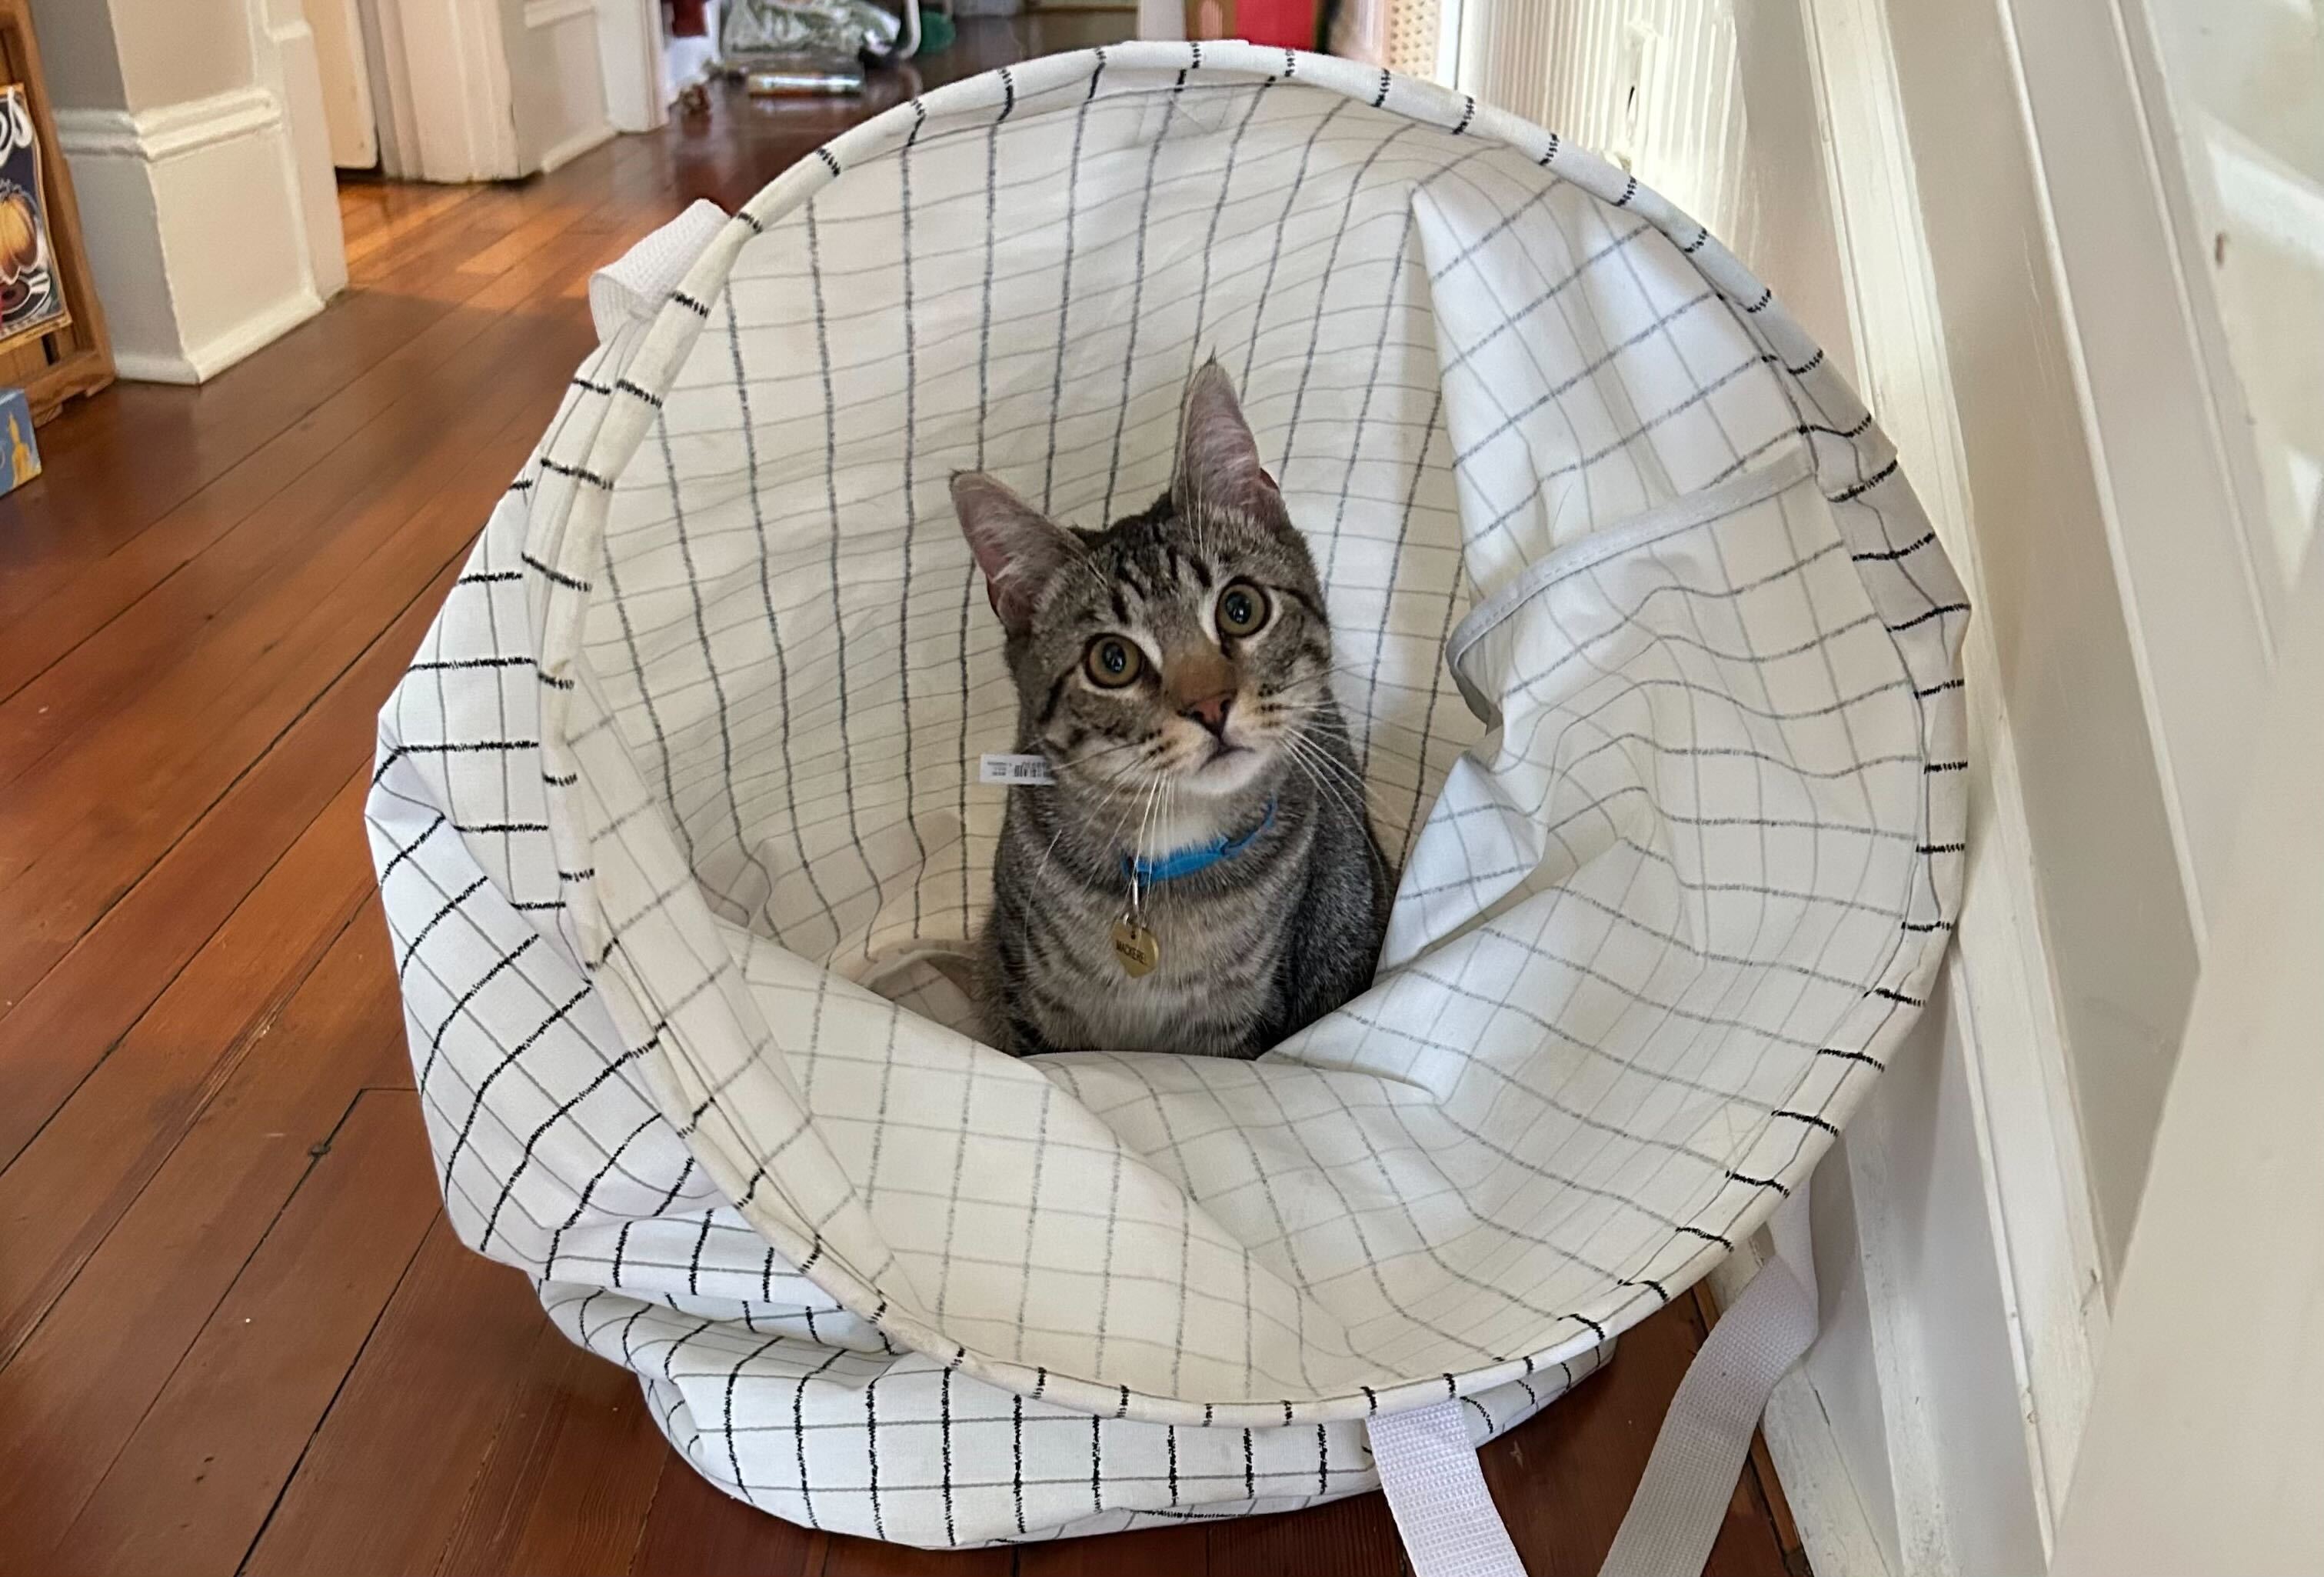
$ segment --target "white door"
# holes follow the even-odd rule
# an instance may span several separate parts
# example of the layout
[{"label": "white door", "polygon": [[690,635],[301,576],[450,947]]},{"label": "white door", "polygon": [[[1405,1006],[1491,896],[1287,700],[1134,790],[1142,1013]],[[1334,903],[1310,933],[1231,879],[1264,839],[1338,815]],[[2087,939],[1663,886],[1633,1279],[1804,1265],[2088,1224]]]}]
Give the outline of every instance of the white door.
[{"label": "white door", "polygon": [[383,129],[382,165],[390,175],[445,182],[513,179],[555,168],[621,132],[644,130],[662,121],[658,0],[353,0],[374,47],[373,77]]},{"label": "white door", "polygon": [[342,169],[371,169],[380,162],[380,151],[370,88],[370,73],[355,0],[303,0],[304,14],[314,40],[333,163]]},{"label": "white door", "polygon": [[[600,45],[598,0],[501,0],[510,91],[520,163],[523,173],[553,169],[613,135]],[[640,0],[619,0],[634,10]]]},{"label": "white door", "polygon": [[2315,1132],[2324,1104],[2324,825],[2316,790],[2324,765],[2324,555],[2310,554],[2302,583],[2282,606],[2281,659],[2231,869],[2212,918],[2211,939],[2115,1306],[2113,1322],[2053,1566],[2060,1577],[2130,1577],[2200,1572],[2298,1577],[2324,1571],[2324,1524],[2316,1492],[2324,1474],[2324,1149]]}]

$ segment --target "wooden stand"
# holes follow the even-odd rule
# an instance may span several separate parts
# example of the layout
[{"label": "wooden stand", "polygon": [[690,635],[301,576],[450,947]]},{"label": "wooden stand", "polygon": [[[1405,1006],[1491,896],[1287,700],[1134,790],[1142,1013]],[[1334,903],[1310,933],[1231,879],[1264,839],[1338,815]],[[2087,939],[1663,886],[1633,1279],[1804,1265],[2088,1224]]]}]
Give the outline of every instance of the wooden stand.
[{"label": "wooden stand", "polygon": [[88,264],[71,176],[58,143],[44,75],[25,0],[0,0],[0,83],[23,82],[40,144],[43,202],[55,273],[71,317],[68,324],[0,348],[0,385],[23,388],[36,422],[45,422],[69,397],[95,393],[115,381],[115,366],[100,304]]}]

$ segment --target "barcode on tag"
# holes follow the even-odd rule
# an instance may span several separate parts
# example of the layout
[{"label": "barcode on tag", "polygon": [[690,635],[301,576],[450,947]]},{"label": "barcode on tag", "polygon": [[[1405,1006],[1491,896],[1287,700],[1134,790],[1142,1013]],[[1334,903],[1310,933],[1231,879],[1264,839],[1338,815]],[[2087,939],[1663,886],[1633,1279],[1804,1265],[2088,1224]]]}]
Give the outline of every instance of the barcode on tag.
[{"label": "barcode on tag", "polygon": [[1028,785],[1049,785],[1056,781],[1047,758],[1038,755],[985,754],[981,756],[979,782],[989,784]]}]

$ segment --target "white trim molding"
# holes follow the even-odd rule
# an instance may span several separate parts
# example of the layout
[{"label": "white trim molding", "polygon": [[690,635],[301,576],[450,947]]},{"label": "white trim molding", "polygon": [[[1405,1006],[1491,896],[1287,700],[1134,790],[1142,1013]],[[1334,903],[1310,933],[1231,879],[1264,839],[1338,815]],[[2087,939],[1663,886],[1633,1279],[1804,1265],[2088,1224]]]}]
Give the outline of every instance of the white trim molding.
[{"label": "white trim molding", "polygon": [[117,368],[124,377],[181,384],[200,383],[321,310],[290,127],[275,94],[253,85],[189,102],[140,111],[60,108],[56,116],[59,146],[71,164],[96,285],[107,311]]},{"label": "white trim molding", "polygon": [[2035,152],[2050,266],[2065,313],[2072,374],[2079,392],[2196,941],[2202,947],[2208,909],[2223,885],[2274,657],[2269,610],[2282,596],[2274,566],[2255,563],[2251,544],[2264,540],[2264,499],[2246,413],[2223,407],[2235,397],[2208,280],[2190,274],[2188,253],[2208,254],[2209,243],[2190,236],[2188,189],[2143,15],[2125,15],[2117,0],[2000,0],[2006,34]]},{"label": "white trim molding", "polygon": [[327,301],[346,287],[348,279],[330,127],[318,42],[300,0],[252,0],[252,37],[258,83],[281,102],[286,135],[279,141],[285,180],[295,197],[301,224],[309,288],[318,298]]},{"label": "white trim molding", "polygon": [[540,170],[542,173],[552,172],[585,153],[609,142],[617,133],[617,128],[608,121],[585,125],[558,144],[545,150],[540,156]]},{"label": "white trim molding", "polygon": [[133,158],[147,163],[158,163],[240,137],[260,135],[282,125],[281,108],[273,96],[260,88],[249,87],[228,90],[213,97],[134,113],[124,109],[59,108],[53,115],[60,145],[66,153]]},{"label": "white trim molding", "polygon": [[[1963,1069],[2036,1510],[2045,1547],[2064,1499],[2106,1324],[2098,1241],[2062,1025],[2043,928],[2032,840],[1991,621],[1972,620],[1963,653],[1972,730],[1971,858],[1946,1002],[1961,1038]],[[1975,605],[1991,608],[1950,356],[1886,9],[1876,0],[1803,0],[1803,9],[1826,133],[1824,141],[1863,390],[1900,451]],[[1915,1464],[1895,1464],[1902,1485]]]},{"label": "white trim molding", "polygon": [[292,295],[233,325],[207,340],[174,354],[116,348],[115,358],[118,376],[129,380],[182,385],[198,385],[275,340],[314,315],[321,304],[311,297]]}]

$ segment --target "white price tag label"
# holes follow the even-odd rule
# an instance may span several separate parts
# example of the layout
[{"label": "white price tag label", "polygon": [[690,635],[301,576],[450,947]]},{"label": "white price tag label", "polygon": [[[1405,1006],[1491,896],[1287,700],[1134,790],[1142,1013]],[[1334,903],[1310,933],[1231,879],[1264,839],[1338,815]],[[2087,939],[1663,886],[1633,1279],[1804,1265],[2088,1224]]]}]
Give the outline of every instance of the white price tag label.
[{"label": "white price tag label", "polygon": [[979,782],[988,784],[1019,785],[1051,785],[1055,781],[1051,766],[1046,757],[1038,755],[985,754],[981,756]]}]

